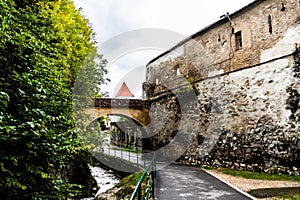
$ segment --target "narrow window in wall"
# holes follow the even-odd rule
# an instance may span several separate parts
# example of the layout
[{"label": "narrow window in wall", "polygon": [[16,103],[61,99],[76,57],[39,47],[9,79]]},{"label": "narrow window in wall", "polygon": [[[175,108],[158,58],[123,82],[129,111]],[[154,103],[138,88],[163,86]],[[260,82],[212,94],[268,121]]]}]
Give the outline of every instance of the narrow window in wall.
[{"label": "narrow window in wall", "polygon": [[158,85],[159,80],[158,79],[157,77],[155,80],[156,85]]},{"label": "narrow window in wall", "polygon": [[284,3],[282,1],[281,10],[282,12],[286,10]]},{"label": "narrow window in wall", "polygon": [[221,42],[221,38],[219,33],[218,38],[218,42]]},{"label": "narrow window in wall", "polygon": [[179,76],[180,74],[180,69],[178,67],[176,70],[176,76]]},{"label": "narrow window in wall", "polygon": [[238,50],[242,48],[242,35],[241,31],[239,31],[234,34],[235,36],[235,49]]},{"label": "narrow window in wall", "polygon": [[173,77],[176,77],[180,75],[180,72],[179,65],[176,65],[173,70]]},{"label": "narrow window in wall", "polygon": [[269,28],[269,32],[271,35],[273,31],[272,28],[272,20],[271,15],[268,15],[268,22]]}]

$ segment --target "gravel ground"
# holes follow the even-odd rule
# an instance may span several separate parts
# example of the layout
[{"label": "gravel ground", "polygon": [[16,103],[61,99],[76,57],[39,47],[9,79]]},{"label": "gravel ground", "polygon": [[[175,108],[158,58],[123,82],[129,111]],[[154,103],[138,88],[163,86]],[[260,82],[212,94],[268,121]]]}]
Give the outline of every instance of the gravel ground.
[{"label": "gravel ground", "polygon": [[[210,170],[208,171],[221,179],[246,192],[250,190],[256,189],[267,188],[275,188],[294,187],[300,187],[300,182],[282,181],[260,180],[250,179],[243,178],[241,177],[237,177],[221,173],[215,170]],[[274,198],[264,198],[259,200],[270,200],[270,199],[274,200]]]}]

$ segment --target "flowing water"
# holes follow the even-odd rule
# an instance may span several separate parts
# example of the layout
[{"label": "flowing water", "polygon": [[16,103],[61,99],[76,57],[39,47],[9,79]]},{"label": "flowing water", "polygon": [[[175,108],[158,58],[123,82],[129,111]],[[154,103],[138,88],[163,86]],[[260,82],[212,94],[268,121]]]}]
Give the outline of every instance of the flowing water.
[{"label": "flowing water", "polygon": [[[98,167],[89,166],[91,171],[92,176],[94,177],[98,184],[98,185],[100,188],[95,196],[95,197],[104,192],[114,187],[120,180],[111,172]],[[81,200],[91,200],[95,198],[93,197],[89,197],[91,198],[85,198]]]}]

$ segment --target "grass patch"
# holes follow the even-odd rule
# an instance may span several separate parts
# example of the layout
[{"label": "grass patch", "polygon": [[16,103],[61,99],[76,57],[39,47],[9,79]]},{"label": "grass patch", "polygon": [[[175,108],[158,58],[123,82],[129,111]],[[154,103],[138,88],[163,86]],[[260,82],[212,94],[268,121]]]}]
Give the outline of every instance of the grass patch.
[{"label": "grass patch", "polygon": [[[300,176],[296,176],[284,174],[271,174],[263,172],[258,172],[242,171],[233,169],[221,168],[217,168],[209,167],[205,166],[204,169],[209,170],[215,170],[224,174],[230,175],[232,176],[245,178],[249,179],[264,180],[285,181],[291,181],[300,182]],[[300,188],[298,187],[288,187],[286,188],[265,188],[252,190],[248,192],[248,193],[257,198],[263,198],[272,197],[272,200],[299,200],[300,198]]]},{"label": "grass patch", "polygon": [[125,147],[124,146],[120,146],[119,148],[124,151],[135,153],[140,154],[142,154],[142,151],[138,149],[137,150]]},{"label": "grass patch", "polygon": [[220,169],[214,169],[222,173],[227,174],[233,176],[241,177],[249,179],[266,180],[272,180],[289,181],[293,181],[300,182],[300,176],[295,176],[284,174],[270,174],[263,172],[259,172],[241,171],[233,169],[228,169],[222,168]]},{"label": "grass patch", "polygon": [[274,198],[274,200],[284,200],[282,199],[287,200],[299,200],[300,198],[300,194],[288,194],[290,195],[285,195]]},{"label": "grass patch", "polygon": [[216,170],[218,169],[213,167],[207,166],[203,166],[203,169],[210,170]]},{"label": "grass patch", "polygon": [[286,187],[282,188],[266,188],[250,190],[248,193],[257,198],[264,198],[275,197],[282,198],[284,199],[288,197],[292,198],[292,197],[300,195],[300,187]]},{"label": "grass patch", "polygon": [[[128,176],[120,180],[120,182],[114,187],[118,187],[121,189],[115,194],[118,199],[128,199],[132,194],[135,188],[135,187],[143,173],[144,172],[139,172],[141,173],[135,173]],[[146,176],[144,180],[143,179],[141,194],[143,199],[145,196],[145,192],[147,188],[147,183],[149,179],[147,176]]]}]

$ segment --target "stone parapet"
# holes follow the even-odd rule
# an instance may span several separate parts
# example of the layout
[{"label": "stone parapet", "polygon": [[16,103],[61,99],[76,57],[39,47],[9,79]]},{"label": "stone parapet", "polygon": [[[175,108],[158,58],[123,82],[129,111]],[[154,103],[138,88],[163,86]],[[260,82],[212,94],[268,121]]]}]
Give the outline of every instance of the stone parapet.
[{"label": "stone parapet", "polygon": [[95,107],[118,107],[139,108],[143,108],[147,109],[150,106],[148,101],[147,100],[137,99],[129,99],[111,98],[96,98],[95,100],[94,98],[94,103]]}]

